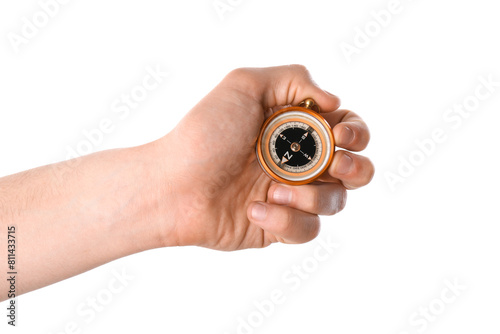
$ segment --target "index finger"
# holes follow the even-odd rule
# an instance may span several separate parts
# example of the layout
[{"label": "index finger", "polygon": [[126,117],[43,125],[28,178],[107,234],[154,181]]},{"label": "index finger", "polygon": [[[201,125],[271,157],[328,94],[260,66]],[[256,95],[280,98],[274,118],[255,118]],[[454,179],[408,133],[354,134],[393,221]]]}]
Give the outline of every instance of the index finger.
[{"label": "index finger", "polygon": [[265,110],[276,106],[297,105],[306,98],[312,98],[320,106],[322,110],[331,111],[338,109],[340,105],[340,99],[336,96],[323,90],[315,83],[306,67],[299,65],[288,65],[282,66],[263,68],[240,68],[231,72],[230,75],[233,79],[231,82],[232,87],[236,87],[241,91],[249,95],[263,106]]}]

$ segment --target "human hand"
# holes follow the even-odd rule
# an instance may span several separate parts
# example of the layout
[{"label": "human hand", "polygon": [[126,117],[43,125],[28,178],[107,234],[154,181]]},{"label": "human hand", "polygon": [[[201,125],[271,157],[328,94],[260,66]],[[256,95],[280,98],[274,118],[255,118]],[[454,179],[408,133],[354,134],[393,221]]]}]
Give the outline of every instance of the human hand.
[{"label": "human hand", "polygon": [[[373,166],[368,159],[346,151],[337,151],[329,168],[314,184],[291,186],[275,183],[264,173],[256,159],[255,143],[264,118],[286,105],[296,105],[307,97],[313,98],[324,111],[323,116],[333,128],[336,146],[353,151],[362,150],[368,143],[369,133],[365,123],[351,111],[337,109],[340,103],[338,98],[323,91],[315,85],[304,67],[295,65],[274,68],[240,69],[231,72],[220,84],[189,112],[173,131],[156,141],[141,146],[103,151],[75,159],[32,169],[0,178],[0,228],[6,232],[8,226],[18,226],[22,233],[24,247],[17,260],[23,271],[23,282],[16,295],[46,286],[119,258],[149,249],[168,246],[196,245],[221,250],[234,250],[255,247],[265,247],[274,242],[301,243],[313,239],[319,232],[319,215],[333,215],[345,206],[346,190],[366,185],[373,176]],[[7,281],[0,282],[0,290],[7,291]],[[7,248],[3,248],[1,255],[7,257]]]},{"label": "human hand", "polygon": [[296,105],[306,98],[313,98],[322,109],[322,114],[332,127],[336,146],[351,151],[361,151],[367,146],[370,136],[366,124],[353,111],[339,110],[340,102],[337,97],[322,90],[313,82],[307,70],[300,64],[270,68],[247,68],[234,70],[187,114],[172,132],[154,143],[161,155],[159,174],[164,176],[159,185],[165,189],[160,194],[168,194],[168,205],[159,205],[158,214],[170,219],[160,219],[160,225],[169,220],[171,225],[159,226],[165,246],[176,245],[196,245],[221,250],[233,250],[260,247],[265,247],[274,242],[301,243],[312,240],[319,232],[320,224],[318,215],[332,215],[343,209],[346,201],[346,189],[352,189],[366,185],[373,177],[374,167],[368,158],[343,150],[337,150],[329,168],[315,183],[298,186],[289,186],[273,182],[262,170],[255,156],[255,143],[264,119],[285,105]]}]

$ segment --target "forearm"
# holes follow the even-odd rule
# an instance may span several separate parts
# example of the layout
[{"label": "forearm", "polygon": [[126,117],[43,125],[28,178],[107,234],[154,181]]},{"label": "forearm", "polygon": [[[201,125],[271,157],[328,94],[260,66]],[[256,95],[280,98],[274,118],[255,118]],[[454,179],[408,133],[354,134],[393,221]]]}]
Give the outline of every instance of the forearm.
[{"label": "forearm", "polygon": [[[0,180],[0,224],[2,241],[0,245],[5,245],[8,226],[16,225],[16,266],[19,273],[18,293],[24,293],[59,281],[124,256],[164,245],[166,241],[160,239],[166,234],[159,231],[161,214],[165,209],[160,200],[167,200],[168,185],[159,186],[159,171],[153,167],[154,145],[147,145],[142,147],[104,151],[78,159],[42,167],[5,177]],[[7,246],[0,248],[2,273],[7,273]],[[7,283],[5,279],[0,279],[1,300],[7,299]],[[163,222],[168,229],[169,222]]]}]

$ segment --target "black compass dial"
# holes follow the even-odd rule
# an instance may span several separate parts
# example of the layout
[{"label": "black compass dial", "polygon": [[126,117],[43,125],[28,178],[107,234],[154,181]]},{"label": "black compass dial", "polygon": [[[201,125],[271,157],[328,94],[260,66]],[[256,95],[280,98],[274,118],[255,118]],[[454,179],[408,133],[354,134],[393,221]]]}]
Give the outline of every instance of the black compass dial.
[{"label": "black compass dial", "polygon": [[313,167],[317,162],[321,147],[319,137],[315,129],[303,122],[294,121],[292,122],[284,123],[275,130],[270,141],[270,149],[272,157],[277,166],[286,171],[297,173],[302,173]]}]

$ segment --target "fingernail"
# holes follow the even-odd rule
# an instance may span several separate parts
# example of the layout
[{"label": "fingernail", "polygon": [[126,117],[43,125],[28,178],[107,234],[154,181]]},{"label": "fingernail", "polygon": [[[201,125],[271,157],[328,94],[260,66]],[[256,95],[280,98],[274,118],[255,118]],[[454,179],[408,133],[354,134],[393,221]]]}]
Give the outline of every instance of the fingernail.
[{"label": "fingernail", "polygon": [[347,145],[351,143],[353,141],[354,137],[354,131],[348,126],[344,126],[341,132],[340,137],[340,143],[343,145]]},{"label": "fingernail", "polygon": [[339,162],[337,164],[335,170],[336,173],[342,175],[346,174],[350,172],[353,166],[353,162],[352,158],[348,155],[344,153],[343,153],[341,157]]},{"label": "fingernail", "polygon": [[324,91],[324,92],[331,96],[339,98],[337,96],[325,90]]},{"label": "fingernail", "polygon": [[264,205],[260,203],[255,203],[251,211],[251,215],[254,220],[261,221],[265,219],[267,215],[267,207]]},{"label": "fingernail", "polygon": [[282,204],[286,205],[291,203],[292,198],[292,194],[291,190],[287,187],[283,186],[277,186],[273,194],[273,198],[276,203],[278,204]]}]

